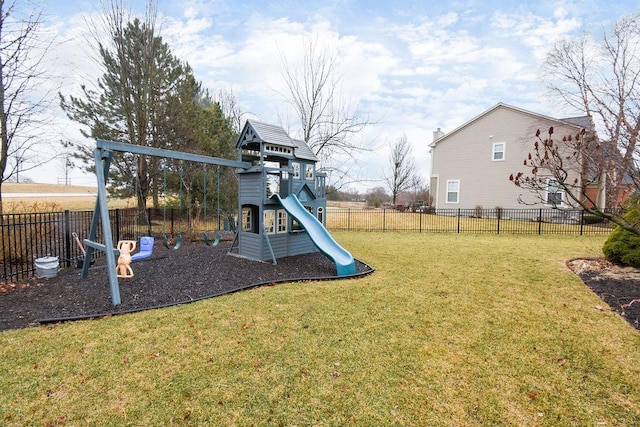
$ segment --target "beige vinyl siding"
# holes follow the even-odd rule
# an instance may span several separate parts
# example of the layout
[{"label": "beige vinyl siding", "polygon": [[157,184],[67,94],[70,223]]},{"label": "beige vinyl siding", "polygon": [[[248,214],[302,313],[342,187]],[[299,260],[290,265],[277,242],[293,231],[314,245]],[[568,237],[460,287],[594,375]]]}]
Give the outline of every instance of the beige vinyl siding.
[{"label": "beige vinyl siding", "polygon": [[[453,208],[471,209],[481,205],[485,210],[497,207],[511,208],[544,207],[541,203],[529,206],[518,203],[519,197],[530,203],[536,203],[534,195],[516,186],[509,180],[509,176],[518,172],[526,172],[523,162],[532,149],[537,128],[544,131],[552,125],[556,129],[554,135],[562,135],[575,132],[577,128],[567,126],[563,128],[557,121],[544,120],[542,117],[506,107],[500,107],[493,110],[438,141],[432,149],[432,190],[436,198],[436,207],[440,209]],[[448,180],[460,180],[458,203],[447,203],[447,184]],[[504,143],[504,159],[499,161],[493,160],[494,143]]]}]

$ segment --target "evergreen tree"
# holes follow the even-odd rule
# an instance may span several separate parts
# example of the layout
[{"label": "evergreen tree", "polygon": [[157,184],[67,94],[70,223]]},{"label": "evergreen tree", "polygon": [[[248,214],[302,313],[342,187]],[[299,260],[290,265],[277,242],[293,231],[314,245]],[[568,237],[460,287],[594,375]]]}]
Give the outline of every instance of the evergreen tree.
[{"label": "evergreen tree", "polygon": [[[99,43],[99,53],[105,72],[98,80],[96,90],[82,85],[82,97],[60,95],[61,105],[70,118],[85,126],[83,133],[86,137],[111,140],[158,148],[172,148],[173,141],[185,139],[176,137],[170,124],[171,117],[180,116],[182,110],[176,111],[175,106],[184,100],[187,107],[194,103],[193,96],[199,89],[192,74],[191,68],[172,55],[168,45],[156,34],[153,26],[135,19],[127,24],[118,25],[119,21],[112,19],[110,46]],[[162,176],[161,159],[120,153],[113,155],[110,192],[121,197],[136,194],[139,208],[145,208],[147,198],[152,188],[157,189]],[[79,147],[78,157],[92,165],[92,148]],[[181,118],[178,122],[184,127],[187,118]],[[184,95],[191,93],[192,99],[184,99]]]}]

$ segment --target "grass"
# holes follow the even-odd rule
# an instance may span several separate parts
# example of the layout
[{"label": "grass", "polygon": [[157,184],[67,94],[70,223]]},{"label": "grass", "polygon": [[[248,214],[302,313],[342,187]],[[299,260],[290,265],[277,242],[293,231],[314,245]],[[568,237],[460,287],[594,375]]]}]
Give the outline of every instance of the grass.
[{"label": "grass", "polygon": [[388,233],[336,233],[337,239],[357,257],[373,265],[377,271],[364,279],[284,284],[265,287],[182,306],[110,318],[0,333],[0,420],[7,425],[223,425],[462,426],[491,425],[548,426],[596,425],[623,426],[640,424],[640,335],[615,313],[594,308],[603,303],[564,267],[567,258],[598,255],[605,237],[588,237],[400,234]]}]

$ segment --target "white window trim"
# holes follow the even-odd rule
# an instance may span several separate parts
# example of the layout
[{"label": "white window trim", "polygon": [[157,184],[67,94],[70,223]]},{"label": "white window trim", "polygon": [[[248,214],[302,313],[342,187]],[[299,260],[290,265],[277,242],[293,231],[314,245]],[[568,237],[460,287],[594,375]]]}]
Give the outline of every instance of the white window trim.
[{"label": "white window trim", "polygon": [[288,215],[285,209],[280,209],[276,211],[276,233],[284,233],[288,232]]},{"label": "white window trim", "polygon": [[252,209],[248,207],[243,207],[242,210],[242,230],[248,232],[252,230],[252,225],[253,221],[252,214]]},{"label": "white window trim", "polygon": [[[272,235],[270,234],[275,234],[276,226],[276,211],[274,210],[264,210],[263,215],[263,222],[266,233],[267,234]],[[270,220],[270,226],[268,226],[268,220]]]},{"label": "white window trim", "polygon": [[315,175],[314,170],[314,166],[311,164],[306,164],[305,167],[305,173],[304,171],[305,176],[305,180],[313,180]]},{"label": "white window trim", "polygon": [[[492,161],[505,161],[506,159],[506,142],[496,142],[492,144]],[[502,154],[502,158],[500,159],[496,159],[495,157],[496,153],[498,153],[501,152]],[[498,145],[502,145],[502,151],[497,151],[496,148]]]},{"label": "white window trim", "polygon": [[[556,184],[555,187],[558,191],[553,193],[548,190],[551,186],[550,182],[553,181],[557,183],[558,181],[553,178],[547,178],[546,181],[545,199],[544,200],[546,206],[557,207],[561,207],[565,205],[565,190],[558,185],[560,184]],[[553,204],[549,203],[549,194],[554,194],[559,192],[560,196],[560,204]]]},{"label": "white window trim", "polygon": [[[445,203],[452,204],[459,204],[460,198],[460,179],[454,179],[450,180],[447,180],[445,190]],[[457,191],[455,192],[457,197],[455,202],[451,201],[449,201],[449,184],[451,183],[456,183],[457,185]]]}]

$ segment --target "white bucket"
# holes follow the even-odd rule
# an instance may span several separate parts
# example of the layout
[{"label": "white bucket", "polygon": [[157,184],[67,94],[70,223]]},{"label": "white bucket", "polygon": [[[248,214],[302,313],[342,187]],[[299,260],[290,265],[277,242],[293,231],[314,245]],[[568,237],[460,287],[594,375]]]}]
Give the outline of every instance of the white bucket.
[{"label": "white bucket", "polygon": [[58,257],[43,257],[35,260],[35,264],[36,270],[38,277],[43,278],[51,278],[57,276],[57,271],[59,266],[59,262]]}]

